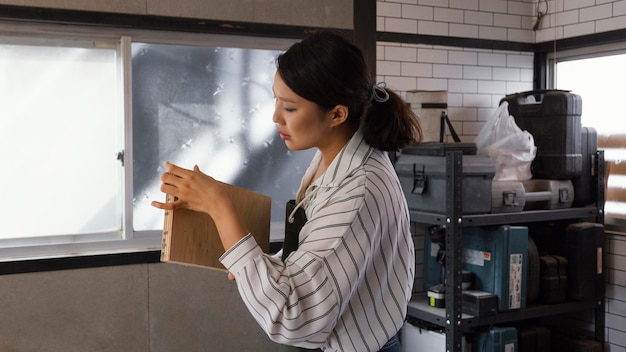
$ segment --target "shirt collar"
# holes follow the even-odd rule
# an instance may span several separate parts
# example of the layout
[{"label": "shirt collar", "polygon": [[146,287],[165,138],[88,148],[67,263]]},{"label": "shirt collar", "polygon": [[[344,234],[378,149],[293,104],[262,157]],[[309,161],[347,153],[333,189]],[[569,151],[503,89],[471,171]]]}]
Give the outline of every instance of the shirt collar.
[{"label": "shirt collar", "polygon": [[[323,175],[311,184],[318,187],[335,187],[341,184],[343,180],[353,174],[353,172],[363,166],[373,151],[373,147],[366,143],[360,128],[354,134],[348,142],[337,155],[331,163]],[[307,173],[311,172],[314,173],[321,158],[321,154],[318,150]],[[308,177],[313,177],[311,173]]]}]

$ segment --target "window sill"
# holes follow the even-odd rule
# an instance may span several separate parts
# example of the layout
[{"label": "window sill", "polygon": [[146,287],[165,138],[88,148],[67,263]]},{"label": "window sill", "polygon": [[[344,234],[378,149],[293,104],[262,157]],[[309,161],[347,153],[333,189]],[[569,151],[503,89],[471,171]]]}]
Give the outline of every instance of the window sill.
[{"label": "window sill", "polygon": [[104,240],[96,242],[74,242],[54,243],[39,245],[32,245],[24,244],[20,246],[0,247],[0,275],[33,272],[87,268],[105,266],[151,263],[160,262],[160,254],[161,236],[140,236],[139,238],[124,240]]},{"label": "window sill", "polygon": [[604,218],[605,233],[613,235],[626,236],[626,219],[619,218],[613,217],[608,217],[608,216]]},{"label": "window sill", "polygon": [[0,262],[0,275],[61,270],[90,268],[99,267],[125,265],[137,264],[154,263],[160,262],[160,251],[151,250],[142,252],[108,254],[75,256],[59,258],[51,258],[24,260],[5,262]]}]

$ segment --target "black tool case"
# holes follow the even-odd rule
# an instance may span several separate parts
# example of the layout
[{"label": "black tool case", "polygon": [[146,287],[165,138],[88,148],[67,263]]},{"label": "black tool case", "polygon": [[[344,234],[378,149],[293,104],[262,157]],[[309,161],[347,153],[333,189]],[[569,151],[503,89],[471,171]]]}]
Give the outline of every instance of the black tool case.
[{"label": "black tool case", "polygon": [[506,95],[500,102],[507,101],[509,114],[513,116],[517,125],[532,134],[537,150],[536,156],[531,165],[532,178],[559,179],[571,179],[580,175],[582,170],[581,130],[582,100],[580,96],[564,90],[536,90]]},{"label": "black tool case", "polygon": [[542,255],[540,258],[540,298],[542,303],[548,304],[552,304],[564,302],[566,300],[568,287],[568,271],[567,273],[568,262],[567,258],[557,255]]},{"label": "black tool case", "polygon": [[566,229],[566,255],[568,259],[568,275],[569,279],[568,298],[575,300],[583,300],[600,298],[597,292],[596,288],[604,283],[603,262],[604,228],[603,224],[588,222],[571,223]]},{"label": "black tool case", "polygon": [[594,166],[597,150],[597,131],[591,127],[582,127],[581,133],[582,167],[581,174],[577,177],[573,178],[572,181],[574,188],[574,199],[573,206],[583,206],[595,203],[597,200],[597,190],[595,186],[597,183],[597,174]]},{"label": "black tool case", "polygon": [[601,342],[581,337],[576,337],[568,335],[561,333],[553,333],[551,336],[552,351],[582,352],[599,352],[603,351],[603,348]]},{"label": "black tool case", "polygon": [[550,341],[551,333],[548,327],[522,327],[518,329],[518,342],[519,352],[551,352],[551,339]]},{"label": "black tool case", "polygon": [[404,147],[401,152],[403,154],[418,155],[445,156],[447,151],[461,151],[465,155],[476,155],[477,147],[475,143],[453,142],[424,142],[417,146]]}]

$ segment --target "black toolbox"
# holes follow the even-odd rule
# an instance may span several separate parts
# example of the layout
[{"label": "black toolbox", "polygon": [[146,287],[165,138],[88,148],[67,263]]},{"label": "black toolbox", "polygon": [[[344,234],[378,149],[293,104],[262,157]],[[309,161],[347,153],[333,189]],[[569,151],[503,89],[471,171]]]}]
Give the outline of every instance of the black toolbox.
[{"label": "black toolbox", "polygon": [[605,280],[603,268],[604,227],[602,224],[590,222],[581,222],[568,225],[566,229],[566,255],[568,259],[568,275],[569,279],[568,298],[575,300],[584,300],[601,298],[603,294],[596,289],[604,284]]},{"label": "black toolbox", "polygon": [[508,101],[509,114],[513,116],[518,127],[532,134],[537,148],[536,156],[531,165],[532,178],[559,179],[571,179],[580,175],[582,170],[581,130],[582,100],[580,96],[564,90],[536,90],[507,95],[499,102]]},{"label": "black toolbox", "polygon": [[568,261],[565,257],[557,255],[548,255],[550,254],[540,256],[540,290],[539,295],[542,303],[549,304],[561,303],[565,301],[567,297],[568,283]]},{"label": "black toolbox", "polygon": [[518,327],[518,352],[551,352],[551,333],[549,328],[539,326],[537,327]]},{"label": "black toolbox", "polygon": [[582,127],[581,134],[581,140],[582,164],[581,174],[577,177],[573,178],[572,181],[574,188],[574,199],[573,206],[577,207],[592,204],[597,201],[597,175],[595,165],[596,153],[598,149],[597,144],[597,131],[591,127]]},{"label": "black toolbox", "polygon": [[599,352],[603,351],[603,347],[601,342],[578,336],[573,336],[570,334],[556,333],[552,333],[551,337],[551,341],[552,351],[561,352],[559,351],[576,352]]}]

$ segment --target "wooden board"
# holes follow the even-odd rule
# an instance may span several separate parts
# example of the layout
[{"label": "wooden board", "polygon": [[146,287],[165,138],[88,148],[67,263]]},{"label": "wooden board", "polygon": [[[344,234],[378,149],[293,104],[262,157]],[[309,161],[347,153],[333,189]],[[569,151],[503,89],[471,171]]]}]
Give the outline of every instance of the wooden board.
[{"label": "wooden board", "polygon": [[[206,267],[225,270],[224,266],[217,260],[225,251],[212,218],[207,214],[185,209],[177,209],[172,211],[166,211],[164,217],[164,226],[162,238],[161,261],[166,262]],[[269,252],[269,241],[271,198],[267,196],[233,185],[222,183],[227,190],[236,208],[248,229],[253,235],[264,252]],[[167,202],[172,201],[172,197],[167,195]]]}]

